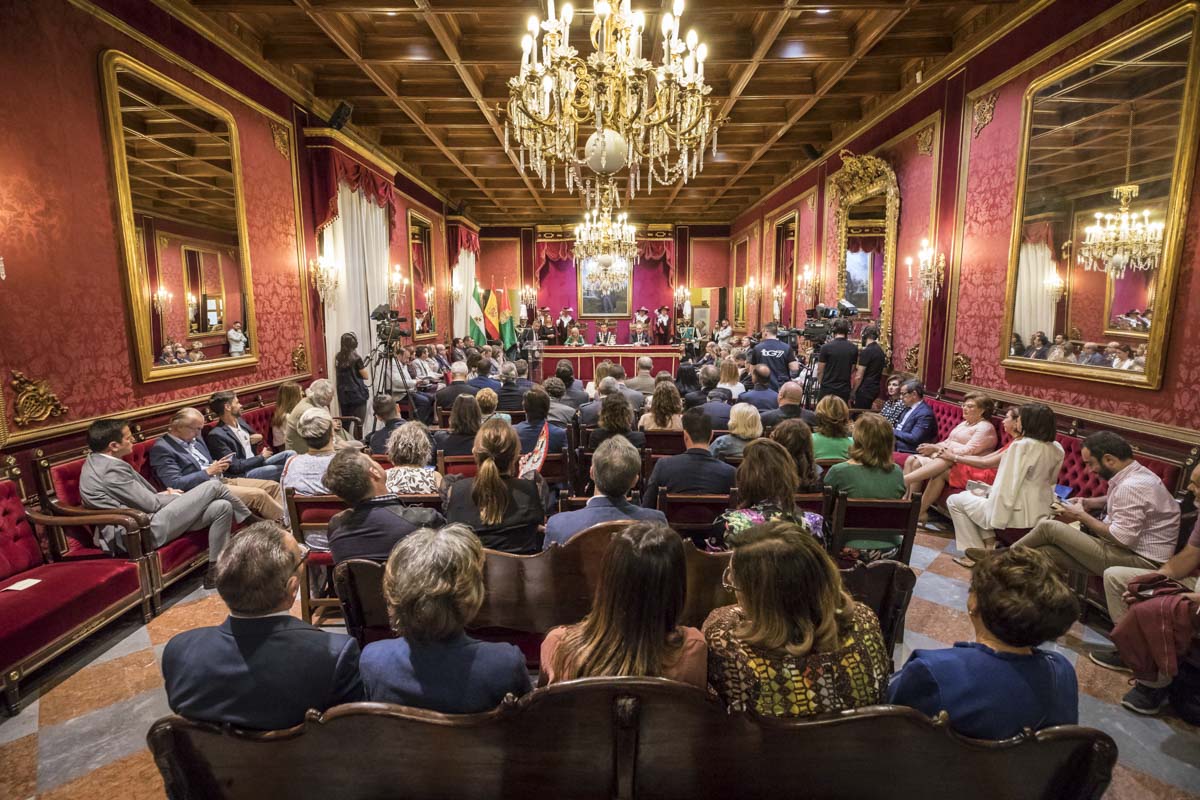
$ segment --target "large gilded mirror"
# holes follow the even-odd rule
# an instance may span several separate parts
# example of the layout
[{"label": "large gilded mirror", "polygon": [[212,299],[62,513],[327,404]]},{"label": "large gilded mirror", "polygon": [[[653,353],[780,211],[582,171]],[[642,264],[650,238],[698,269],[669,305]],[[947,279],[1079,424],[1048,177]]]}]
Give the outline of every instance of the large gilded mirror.
[{"label": "large gilded mirror", "polygon": [[410,282],[412,317],[414,340],[436,339],[435,298],[436,292],[432,264],[432,226],[430,221],[410,210],[408,214],[408,223],[411,273]]},{"label": "large gilded mirror", "polygon": [[749,237],[743,237],[731,243],[733,270],[734,275],[733,279],[732,324],[735,330],[742,332],[747,330],[746,286],[748,278],[749,260]]},{"label": "large gilded mirror", "polygon": [[1017,208],[1011,248],[1002,364],[1007,367],[1151,388],[1160,386],[1196,149],[1197,79],[1197,14],[1188,5],[1155,18],[1039,79],[1026,90]]},{"label": "large gilded mirror", "polygon": [[770,291],[769,300],[771,311],[769,318],[776,321],[783,327],[791,327],[793,323],[792,315],[794,302],[790,291],[797,273],[797,237],[798,215],[797,211],[792,211],[776,220],[773,227],[774,235],[774,266],[773,285]]},{"label": "large gilded mirror", "polygon": [[837,197],[836,225],[837,295],[839,308],[853,307],[857,312],[852,318],[854,338],[868,325],[877,325],[880,333],[879,342],[885,351],[889,350],[900,204],[899,188],[895,173],[885,161],[875,156],[856,156],[844,149],[841,154],[843,166],[832,178]]},{"label": "large gilded mirror", "polygon": [[142,381],[154,381],[258,363],[258,352],[243,201],[237,129],[232,114],[210,100],[117,51],[107,51],[102,61],[107,120],[125,254],[128,310]]}]

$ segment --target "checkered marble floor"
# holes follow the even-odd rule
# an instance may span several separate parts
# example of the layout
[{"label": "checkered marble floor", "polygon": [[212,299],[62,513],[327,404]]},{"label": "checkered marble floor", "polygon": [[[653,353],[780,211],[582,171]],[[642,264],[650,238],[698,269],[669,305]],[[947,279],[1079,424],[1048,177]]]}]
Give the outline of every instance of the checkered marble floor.
[{"label": "checkered marble floor", "polygon": [[[168,592],[169,609],[146,626],[132,614],[60,659],[37,676],[19,715],[0,721],[0,799],[120,797],[124,800],[164,797],[163,785],[144,741],[151,722],[168,712],[160,670],[161,649],[174,633],[219,623],[227,613],[216,593],[200,589],[198,576]],[[1074,663],[1080,685],[1080,722],[1108,732],[1119,745],[1119,761],[1107,799],[1200,800],[1200,731],[1167,714],[1150,719],[1126,711],[1118,704],[1127,687],[1126,676],[1094,666],[1085,656],[1090,648],[1109,644],[1101,631],[1078,623],[1053,646]],[[912,649],[944,647],[973,635],[965,610],[969,573],[951,561],[956,552],[949,535],[919,532],[911,564],[920,573],[908,614],[904,642],[898,645],[897,664],[902,664]]]}]

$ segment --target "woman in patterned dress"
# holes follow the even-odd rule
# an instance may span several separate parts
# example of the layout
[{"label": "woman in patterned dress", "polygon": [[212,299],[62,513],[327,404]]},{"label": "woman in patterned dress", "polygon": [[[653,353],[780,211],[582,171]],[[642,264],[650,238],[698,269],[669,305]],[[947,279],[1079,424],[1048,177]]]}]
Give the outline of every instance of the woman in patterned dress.
[{"label": "woman in patterned dress", "polygon": [[725,523],[724,542],[709,541],[709,549],[716,550],[736,547],[740,542],[740,537],[751,528],[773,519],[782,519],[797,525],[819,539],[823,539],[823,520],[820,514],[799,510],[794,501],[799,482],[795,461],[784,446],[770,439],[756,439],[747,444],[743,452],[743,459],[737,470],[735,482],[738,492],[738,508],[724,513],[719,519]]},{"label": "woman in patterned dress", "polygon": [[427,468],[432,454],[432,446],[428,429],[422,422],[410,421],[399,427],[389,437],[387,450],[389,458],[394,466],[386,471],[386,484],[389,491],[399,495],[422,494],[434,494],[438,492],[442,476],[435,470]]}]

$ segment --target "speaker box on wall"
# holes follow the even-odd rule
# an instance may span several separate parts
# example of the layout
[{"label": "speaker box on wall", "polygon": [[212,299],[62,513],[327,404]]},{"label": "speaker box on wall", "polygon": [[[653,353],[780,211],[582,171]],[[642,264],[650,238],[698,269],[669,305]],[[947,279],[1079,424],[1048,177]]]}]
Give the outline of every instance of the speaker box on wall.
[{"label": "speaker box on wall", "polygon": [[802,149],[806,156],[812,161],[819,159],[822,154],[821,150],[815,146],[809,143],[803,143]]},{"label": "speaker box on wall", "polygon": [[329,127],[335,130],[340,130],[349,122],[353,109],[353,105],[344,101],[340,101],[330,118],[328,123]]}]

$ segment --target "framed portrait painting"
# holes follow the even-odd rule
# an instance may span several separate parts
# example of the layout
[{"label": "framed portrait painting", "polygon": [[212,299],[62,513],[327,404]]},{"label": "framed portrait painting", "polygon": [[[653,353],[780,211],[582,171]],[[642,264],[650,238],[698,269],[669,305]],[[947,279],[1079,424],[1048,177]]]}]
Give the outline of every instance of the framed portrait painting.
[{"label": "framed portrait painting", "polygon": [[733,326],[738,329],[744,329],[746,325],[746,299],[744,287],[735,287],[733,290]]},{"label": "framed portrait painting", "polygon": [[579,318],[627,318],[631,316],[632,267],[624,262],[613,263],[606,268],[615,269],[619,274],[623,271],[625,278],[612,281],[601,279],[606,267],[601,265],[597,259],[588,259],[578,263],[577,274],[577,285]]}]

